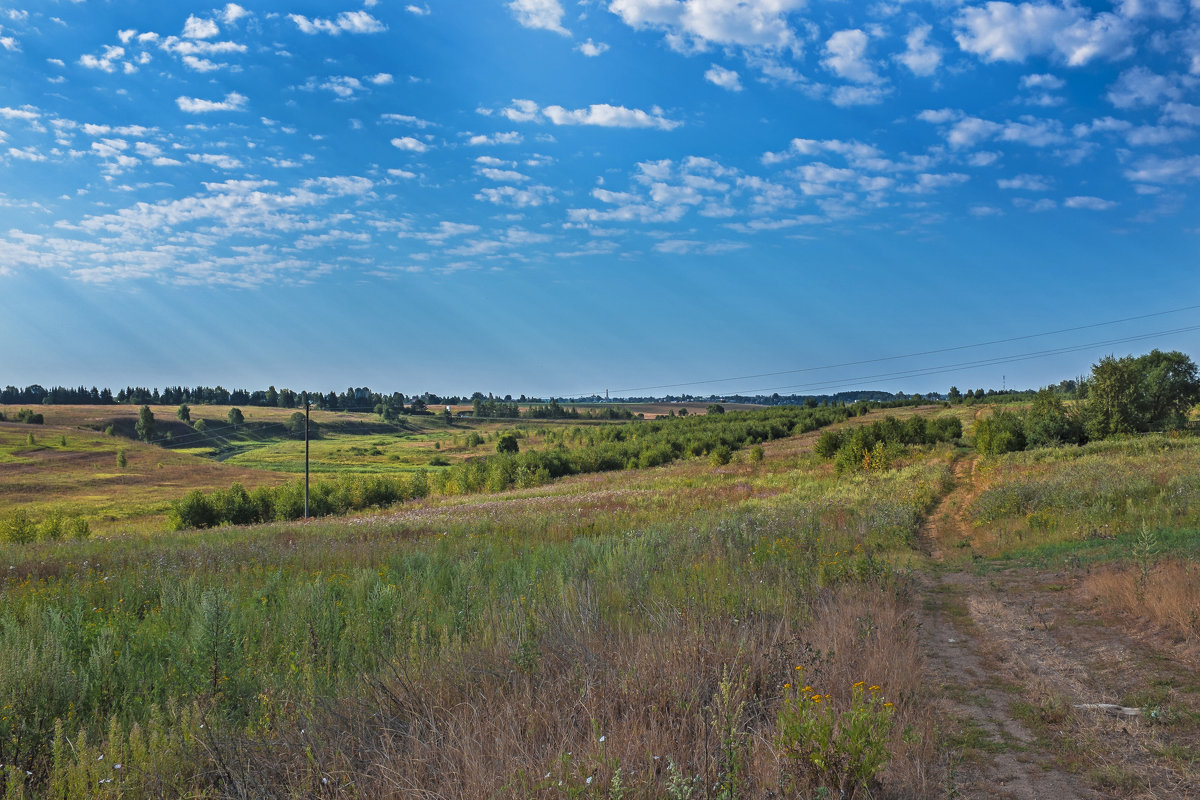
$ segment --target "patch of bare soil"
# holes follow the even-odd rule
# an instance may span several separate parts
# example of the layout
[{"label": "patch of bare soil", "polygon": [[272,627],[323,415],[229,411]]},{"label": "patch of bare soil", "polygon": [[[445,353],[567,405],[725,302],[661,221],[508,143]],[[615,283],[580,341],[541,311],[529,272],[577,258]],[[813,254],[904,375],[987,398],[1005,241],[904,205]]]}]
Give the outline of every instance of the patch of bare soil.
[{"label": "patch of bare soil", "polygon": [[[948,721],[947,796],[973,798],[1200,798],[1200,685],[1192,667],[1173,657],[1169,647],[1155,647],[1133,632],[1101,619],[1080,586],[1080,574],[984,567],[970,572],[942,569],[925,579],[920,637],[940,715]],[[956,485],[931,516],[923,532],[929,553],[940,562],[945,547],[970,536],[962,515],[975,491],[969,462],[961,461],[955,467]],[[1083,707],[1089,704],[1108,704],[1126,709],[1125,713]]]}]

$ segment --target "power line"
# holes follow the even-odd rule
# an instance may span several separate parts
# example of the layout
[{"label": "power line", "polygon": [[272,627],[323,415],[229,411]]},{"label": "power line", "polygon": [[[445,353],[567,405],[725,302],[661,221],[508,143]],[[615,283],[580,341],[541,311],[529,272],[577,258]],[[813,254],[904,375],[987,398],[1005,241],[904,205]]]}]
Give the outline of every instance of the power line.
[{"label": "power line", "polygon": [[928,350],[919,352],[818,366],[761,373],[741,376],[611,390],[615,393],[621,393],[676,388],[784,375],[818,371],[890,361],[964,350],[1062,334],[1200,309],[1200,305],[1192,305],[1168,310],[1055,330],[976,343]]},{"label": "power line", "polygon": [[938,366],[915,368],[908,370],[847,378],[832,382],[819,382],[740,391],[730,394],[760,394],[766,392],[803,389],[817,391],[850,386],[858,382],[911,378],[944,373],[964,369],[973,369],[1083,351],[1095,348],[1183,333],[1200,331],[1200,324],[1180,328],[1071,346]]}]

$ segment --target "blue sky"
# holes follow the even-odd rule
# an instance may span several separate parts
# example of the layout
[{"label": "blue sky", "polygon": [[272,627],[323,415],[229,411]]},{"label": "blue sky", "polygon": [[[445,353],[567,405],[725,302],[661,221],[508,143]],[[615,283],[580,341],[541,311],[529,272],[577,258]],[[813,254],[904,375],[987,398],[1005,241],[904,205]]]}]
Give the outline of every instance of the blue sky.
[{"label": "blue sky", "polygon": [[[65,1],[0,6],[0,382],[335,388],[365,384],[380,390],[563,395],[676,384],[675,392],[902,390],[1041,385],[1084,372],[1100,356],[1175,347],[1199,355],[1200,333],[1185,331],[1132,343],[1112,340],[1195,325],[1196,310],[985,347],[812,372],[745,377],[909,354],[1088,325],[1190,306],[1197,295],[1200,92],[1200,2],[1128,0],[1114,4],[673,0],[205,4]],[[1075,351],[1003,364],[955,365],[1066,347]]]}]

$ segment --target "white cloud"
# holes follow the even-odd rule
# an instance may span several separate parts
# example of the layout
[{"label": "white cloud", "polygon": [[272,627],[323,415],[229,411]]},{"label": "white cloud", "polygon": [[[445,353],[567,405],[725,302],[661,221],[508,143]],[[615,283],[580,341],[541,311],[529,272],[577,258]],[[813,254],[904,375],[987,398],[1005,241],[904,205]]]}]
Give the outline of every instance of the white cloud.
[{"label": "white cloud", "polygon": [[880,103],[890,90],[876,86],[840,86],[833,91],[830,98],[834,105],[841,107],[846,107],[860,105],[870,105]]},{"label": "white cloud", "polygon": [[405,124],[422,129],[433,127],[436,123],[410,115],[394,113],[385,113],[380,116],[383,121]]},{"label": "white cloud", "polygon": [[87,68],[99,70],[110,73],[115,72],[115,65],[125,56],[125,48],[107,45],[103,49],[103,54],[99,56],[85,54],[79,59],[79,64]]},{"label": "white cloud", "polygon": [[681,255],[717,255],[736,251],[749,247],[749,243],[725,241],[709,242],[692,240],[674,239],[666,239],[656,243],[653,248],[656,252]]},{"label": "white cloud", "polygon": [[181,110],[187,113],[205,113],[219,111],[240,111],[245,109],[248,98],[236,92],[230,92],[221,102],[183,96],[176,98],[176,103]]},{"label": "white cloud", "polygon": [[705,71],[705,79],[711,83],[722,88],[735,92],[742,91],[742,86],[739,78],[739,74],[735,71],[716,64],[712,64],[709,70]]},{"label": "white cloud", "polygon": [[1174,21],[1180,19],[1184,12],[1183,4],[1175,0],[1120,0],[1116,4],[1123,16],[1133,19],[1140,18],[1159,18]]},{"label": "white cloud", "polygon": [[479,225],[454,222],[444,220],[439,222],[437,226],[433,231],[423,232],[402,232],[397,235],[401,238],[413,238],[435,244],[445,243],[445,239],[472,234],[480,230]]},{"label": "white cloud", "polygon": [[431,14],[431,11],[428,5],[418,6],[413,4],[409,4],[405,8],[406,11],[417,16],[427,16]]},{"label": "white cloud", "polygon": [[33,121],[40,117],[40,113],[31,106],[27,106],[20,108],[0,107],[0,118],[11,120]]},{"label": "white cloud", "polygon": [[1055,55],[1071,66],[1081,66],[1098,57],[1114,59],[1130,55],[1133,30],[1125,19],[1106,12],[1089,17],[1085,8],[1076,5],[1060,6],[1047,3],[1013,3],[992,1],[985,5],[964,8],[955,16],[956,40],[963,50],[977,55],[989,62],[1002,61],[1023,62],[1033,55]]},{"label": "white cloud", "polygon": [[536,185],[526,188],[518,188],[513,186],[491,187],[483,189],[475,195],[476,199],[490,202],[497,205],[506,205],[520,208],[535,207],[554,202],[553,191],[550,187],[542,185]]},{"label": "white cloud", "polygon": [[532,121],[538,118],[539,111],[539,107],[537,103],[531,100],[525,99],[514,99],[511,106],[500,111],[500,113],[508,119],[515,122],[527,122]]},{"label": "white cloud", "polygon": [[1131,181],[1146,183],[1180,183],[1200,179],[1200,155],[1192,155],[1179,158],[1164,158],[1153,156],[1140,160],[1133,168],[1126,170],[1125,175]]},{"label": "white cloud", "polygon": [[1065,102],[1064,98],[1051,93],[1065,87],[1066,82],[1057,76],[1050,74],[1030,74],[1021,77],[1020,82],[1021,89],[1030,93],[1020,98],[1020,101],[1026,104],[1044,107],[1051,107],[1060,105]]},{"label": "white cloud", "polygon": [[242,168],[242,162],[238,159],[225,154],[199,154],[189,153],[188,157],[191,161],[216,167],[220,169],[231,170]]},{"label": "white cloud", "polygon": [[38,151],[34,147],[30,146],[25,148],[9,148],[7,152],[10,157],[21,160],[25,160],[33,162],[41,162],[47,160],[47,157]]},{"label": "white cloud", "polygon": [[969,180],[969,176],[961,173],[950,173],[942,174],[922,173],[917,176],[916,184],[906,187],[902,187],[900,190],[918,194],[929,194],[938,190],[962,184]]},{"label": "white cloud", "polygon": [[1027,198],[1015,198],[1012,202],[1015,207],[1025,209],[1032,212],[1043,212],[1052,210],[1057,208],[1058,204],[1053,200],[1048,198],[1044,198],[1034,201]]},{"label": "white cloud", "polygon": [[559,105],[548,106],[542,109],[542,114],[556,125],[581,125],[605,127],[643,128],[654,128],[664,130],[671,130],[680,126],[682,122],[665,118],[661,109],[655,107],[648,111],[603,103],[591,105],[584,109],[569,110]]},{"label": "white cloud", "polygon": [[215,22],[209,19],[203,19],[190,14],[185,23],[183,30],[183,36],[190,39],[209,39],[219,34],[219,29]]},{"label": "white cloud", "polygon": [[189,55],[182,56],[182,63],[191,70],[202,73],[214,71],[221,69],[224,65],[205,59]]},{"label": "white cloud", "polygon": [[610,49],[609,45],[602,42],[596,43],[589,37],[586,41],[578,45],[575,49],[580,52],[585,56],[590,57],[596,57],[606,52]]},{"label": "white cloud", "polygon": [[1058,90],[1064,87],[1066,83],[1063,79],[1052,74],[1029,74],[1021,77],[1020,82],[1020,86],[1024,89],[1035,89]]},{"label": "white cloud", "polygon": [[1163,117],[1169,120],[1178,123],[1196,126],[1200,126],[1200,106],[1184,103],[1171,102],[1166,104],[1163,109]]},{"label": "white cloud", "polygon": [[1132,127],[1125,132],[1126,141],[1132,146],[1154,146],[1172,143],[1190,138],[1195,134],[1191,128],[1186,127],[1162,125],[1142,126]]},{"label": "white cloud", "polygon": [[310,35],[322,32],[334,35],[339,35],[343,32],[358,34],[377,33],[386,30],[386,26],[366,11],[350,11],[341,13],[333,20],[317,18],[309,19],[302,15],[289,13],[288,17],[302,32]]},{"label": "white cloud", "polygon": [[368,76],[368,80],[375,85],[391,85],[394,81],[393,74],[381,72],[374,75]]},{"label": "white cloud", "polygon": [[1117,204],[1115,202],[1092,196],[1075,196],[1067,198],[1064,202],[1064,207],[1075,209],[1095,210],[1099,211],[1113,209]]},{"label": "white cloud", "polygon": [[489,135],[473,135],[469,137],[467,142],[469,146],[478,146],[504,144],[519,144],[524,138],[517,132],[514,131],[510,132],[500,132]]},{"label": "white cloud", "polygon": [[1036,191],[1047,191],[1051,188],[1051,184],[1044,176],[1028,174],[1022,174],[1009,179],[998,179],[997,184],[1000,189],[1009,190]]},{"label": "white cloud", "polygon": [[519,23],[526,28],[546,30],[552,31],[563,35],[570,36],[570,32],[562,26],[564,11],[558,0],[512,0],[507,4]]},{"label": "white cloud", "polygon": [[1119,108],[1131,108],[1157,105],[1162,99],[1175,100],[1180,98],[1182,92],[1176,80],[1167,76],[1157,74],[1140,65],[1123,72],[1111,87],[1107,95],[1108,100]]},{"label": "white cloud", "polygon": [[319,83],[312,81],[305,85],[306,89],[318,88],[331,92],[341,99],[348,99],[365,88],[359,79],[349,76],[332,76]]},{"label": "white cloud", "polygon": [[523,174],[514,170],[497,169],[492,167],[484,167],[477,170],[479,174],[489,179],[497,182],[518,183],[529,180],[529,176]]},{"label": "white cloud", "polygon": [[831,35],[824,48],[825,56],[821,63],[841,78],[859,83],[875,83],[881,81],[880,76],[875,72],[874,65],[866,57],[868,38],[866,33],[859,29],[840,30]]},{"label": "white cloud", "polygon": [[906,37],[906,51],[896,57],[903,64],[915,75],[926,77],[934,74],[940,65],[942,58],[942,49],[928,42],[928,37],[932,29],[929,24],[917,26],[910,31]]},{"label": "white cloud", "polygon": [[401,150],[412,152],[423,153],[429,150],[429,145],[422,141],[413,137],[395,137],[389,142],[395,147]]},{"label": "white cloud", "polygon": [[628,25],[636,29],[650,28],[664,31],[669,45],[682,51],[706,48],[711,45],[740,47],[769,50],[799,49],[799,39],[788,23],[787,14],[805,5],[805,0],[759,0],[753,3],[742,0],[612,0],[607,7]]},{"label": "white cloud", "polygon": [[249,15],[251,13],[241,6],[235,3],[227,3],[222,13],[222,19],[228,25],[234,24],[240,19]]},{"label": "white cloud", "polygon": [[410,179],[418,178],[417,173],[406,170],[393,168],[389,168],[387,171],[388,175],[395,178]]}]

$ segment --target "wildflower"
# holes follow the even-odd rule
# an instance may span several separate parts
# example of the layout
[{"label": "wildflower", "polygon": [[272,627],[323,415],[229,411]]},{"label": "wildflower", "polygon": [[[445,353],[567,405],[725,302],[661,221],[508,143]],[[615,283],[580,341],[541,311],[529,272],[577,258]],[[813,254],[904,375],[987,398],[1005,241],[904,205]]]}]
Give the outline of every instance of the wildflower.
[{"label": "wildflower", "polygon": [[813,690],[811,686],[806,685],[803,691],[806,693],[812,692]]},{"label": "wildflower", "polygon": [[789,683],[785,683],[783,688],[787,689],[791,688],[791,684]]},{"label": "wildflower", "polygon": [[606,741],[606,737],[605,735],[601,735],[600,739],[599,737],[599,742],[602,743]]},{"label": "wildflower", "polygon": [[887,702],[883,703],[884,707],[890,708],[893,707],[893,703],[891,702]]},{"label": "wildflower", "polygon": [[822,700],[822,695],[818,694],[814,694],[811,698],[814,703],[818,703]]},{"label": "wildflower", "polygon": [[122,763],[118,763],[113,766],[114,771],[115,770],[120,770],[122,767]]},{"label": "wildflower", "polygon": [[865,681],[860,681],[853,684],[853,688],[858,688],[864,685]]},{"label": "wildflower", "polygon": [[585,782],[586,785],[591,785],[591,784],[593,780],[593,776],[588,776]]},{"label": "wildflower", "polygon": [[880,686],[876,685],[871,685],[873,686],[868,687],[869,691],[875,692],[880,690]]}]

